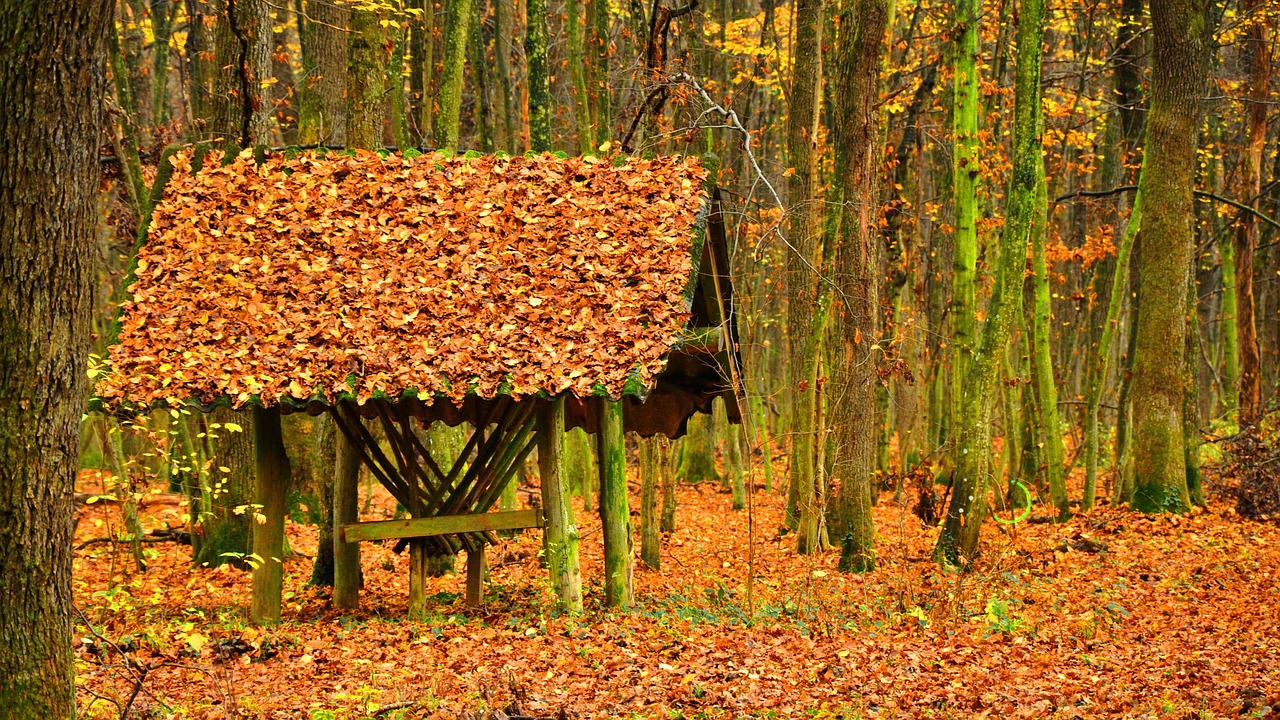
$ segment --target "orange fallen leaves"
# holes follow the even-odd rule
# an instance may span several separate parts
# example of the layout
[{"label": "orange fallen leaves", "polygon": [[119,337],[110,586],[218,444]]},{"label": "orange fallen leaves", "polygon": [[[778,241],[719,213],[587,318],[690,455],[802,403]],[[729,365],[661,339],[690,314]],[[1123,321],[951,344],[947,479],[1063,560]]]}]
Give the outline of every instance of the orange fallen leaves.
[{"label": "orange fallen leaves", "polygon": [[618,397],[633,372],[647,388],[689,317],[684,297],[706,172],[694,158],[629,159],[619,165],[584,159],[533,158],[381,157],[375,153],[272,155],[259,165],[248,151],[223,167],[216,152],[194,173],[186,152],[173,157],[175,171],[156,210],[122,314],[119,341],[110,349],[109,372],[97,383],[97,394],[108,407],[199,399],[205,405],[227,395],[237,408],[256,396],[266,406],[288,399],[333,401],[351,391],[360,399],[414,390],[428,402],[439,392],[457,401],[470,392],[489,398],[502,390],[516,396],[537,392],[588,394],[599,384]]}]

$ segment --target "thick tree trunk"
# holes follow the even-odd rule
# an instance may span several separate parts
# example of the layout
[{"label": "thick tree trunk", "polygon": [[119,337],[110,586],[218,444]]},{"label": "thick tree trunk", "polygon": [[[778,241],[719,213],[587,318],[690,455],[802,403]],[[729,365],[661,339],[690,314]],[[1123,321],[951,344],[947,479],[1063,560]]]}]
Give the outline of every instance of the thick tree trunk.
[{"label": "thick tree trunk", "polygon": [[837,308],[839,348],[833,366],[837,387],[832,395],[835,436],[832,479],[841,482],[828,523],[831,539],[841,545],[840,570],[865,573],[875,565],[873,505],[878,417],[876,412],[877,365],[881,356],[876,341],[879,332],[880,240],[877,230],[878,213],[877,182],[880,142],[877,119],[878,79],[890,9],[888,0],[846,0],[842,5],[832,76],[834,87],[833,143],[837,151],[836,170],[845,206],[838,221],[836,271],[841,306]]},{"label": "thick tree trunk", "polygon": [[1200,116],[1200,102],[1206,88],[1208,48],[1212,36],[1206,31],[1208,0],[1150,0],[1154,45],[1149,120],[1141,189],[1144,205],[1144,245],[1139,257],[1141,281],[1133,386],[1134,507],[1145,512],[1185,511],[1189,505],[1182,428],[1184,342],[1186,327],[1184,304],[1194,241],[1192,194],[1196,165],[1195,155]]},{"label": "thick tree trunk", "polygon": [[384,117],[383,96],[386,90],[387,71],[390,60],[390,49],[387,42],[387,29],[381,23],[383,18],[380,12],[364,9],[351,9],[349,19],[350,31],[347,36],[346,119],[346,143],[349,147],[371,149],[381,146]]},{"label": "thick tree trunk", "polygon": [[106,86],[102,63],[113,3],[98,0],[24,1],[0,3],[0,166],[0,274],[6,279],[0,292],[0,450],[0,642],[0,714],[15,720],[69,720],[75,716],[71,586],[74,483],[78,465],[81,413],[88,388],[85,364],[89,352],[94,280],[93,242],[100,217],[98,143],[101,131],[101,102]]},{"label": "thick tree trunk", "polygon": [[349,15],[348,7],[333,0],[307,0],[306,4],[299,3],[298,22],[303,73],[298,84],[299,96],[299,120],[298,143],[303,144],[326,144],[341,145],[346,143],[346,107],[347,39],[345,31]]},{"label": "thick tree trunk", "polygon": [[271,113],[267,79],[271,77],[272,22],[266,0],[222,0],[224,12],[220,15],[214,37],[214,75],[207,137],[243,147],[270,143]]}]

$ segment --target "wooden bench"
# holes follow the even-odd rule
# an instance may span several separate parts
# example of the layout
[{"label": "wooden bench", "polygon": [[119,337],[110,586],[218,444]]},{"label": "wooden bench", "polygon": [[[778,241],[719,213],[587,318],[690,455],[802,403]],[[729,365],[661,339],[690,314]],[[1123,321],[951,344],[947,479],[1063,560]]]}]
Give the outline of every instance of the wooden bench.
[{"label": "wooden bench", "polygon": [[[396,520],[350,523],[340,526],[340,540],[347,543],[365,541],[414,538],[471,533],[489,533],[495,531],[545,527],[541,508],[532,508],[525,510],[489,513],[400,519]],[[480,542],[477,549],[469,550],[467,556],[466,600],[468,606],[478,606],[482,603],[485,548],[485,543]]]}]

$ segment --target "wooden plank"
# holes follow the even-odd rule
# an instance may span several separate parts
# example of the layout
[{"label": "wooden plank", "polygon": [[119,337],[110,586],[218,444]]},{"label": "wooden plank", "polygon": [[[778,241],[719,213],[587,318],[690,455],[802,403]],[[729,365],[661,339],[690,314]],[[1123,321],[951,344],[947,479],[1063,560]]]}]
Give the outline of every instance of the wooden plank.
[{"label": "wooden plank", "polygon": [[354,542],[372,540],[409,538],[462,533],[542,527],[543,523],[540,510],[535,509],[517,511],[464,515],[456,515],[374,522],[352,523],[341,527],[342,542]]}]

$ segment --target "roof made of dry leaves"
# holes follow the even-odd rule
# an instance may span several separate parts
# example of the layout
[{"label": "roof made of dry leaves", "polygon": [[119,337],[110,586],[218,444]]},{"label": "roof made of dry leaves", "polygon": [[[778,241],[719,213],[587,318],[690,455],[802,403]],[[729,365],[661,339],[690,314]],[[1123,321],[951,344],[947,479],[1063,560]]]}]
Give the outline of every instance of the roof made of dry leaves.
[{"label": "roof made of dry leaves", "polygon": [[689,319],[693,271],[705,221],[704,170],[695,158],[597,160],[538,157],[383,156],[372,152],[272,154],[257,160],[247,151],[227,164],[213,151],[194,172],[189,150],[172,155],[173,171],[152,218],[95,394],[105,407],[138,409],[187,402],[275,405],[412,395],[420,398],[573,393],[580,397],[605,392],[614,397],[649,389]]}]

